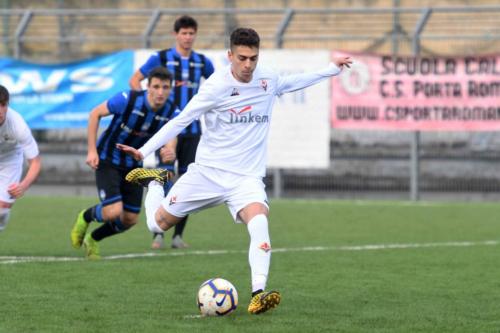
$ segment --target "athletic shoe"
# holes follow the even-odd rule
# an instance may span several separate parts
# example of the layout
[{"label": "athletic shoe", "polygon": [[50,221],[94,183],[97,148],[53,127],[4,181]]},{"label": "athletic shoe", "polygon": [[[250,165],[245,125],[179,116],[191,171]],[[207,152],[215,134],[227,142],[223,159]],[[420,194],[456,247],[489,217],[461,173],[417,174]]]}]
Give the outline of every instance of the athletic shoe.
[{"label": "athletic shoe", "polygon": [[267,311],[278,306],[281,300],[281,294],[277,291],[271,291],[267,292],[263,291],[253,297],[248,307],[248,312],[251,314],[259,314]]},{"label": "athletic shoe", "polygon": [[84,219],[83,215],[85,211],[86,210],[82,210],[78,215],[75,223],[71,231],[71,236],[70,234],[72,246],[77,249],[81,247],[84,238],[89,225]]},{"label": "athletic shoe", "polygon": [[189,247],[183,240],[180,235],[176,235],[172,240],[172,244],[171,245],[172,248],[177,249],[185,248]]},{"label": "athletic shoe", "polygon": [[165,247],[164,239],[163,234],[157,233],[156,233],[153,239],[153,243],[152,243],[151,247],[153,250],[157,250],[164,249]]},{"label": "athletic shoe", "polygon": [[140,185],[144,187],[147,187],[149,183],[154,180],[158,181],[162,185],[170,179],[170,171],[163,169],[153,169],[139,168],[135,168],[129,172],[126,176],[126,181]]},{"label": "athletic shoe", "polygon": [[97,241],[92,238],[91,234],[87,234],[84,239],[83,244],[85,248],[86,252],[86,255],[87,259],[92,260],[97,260],[101,258],[100,254],[99,245]]}]

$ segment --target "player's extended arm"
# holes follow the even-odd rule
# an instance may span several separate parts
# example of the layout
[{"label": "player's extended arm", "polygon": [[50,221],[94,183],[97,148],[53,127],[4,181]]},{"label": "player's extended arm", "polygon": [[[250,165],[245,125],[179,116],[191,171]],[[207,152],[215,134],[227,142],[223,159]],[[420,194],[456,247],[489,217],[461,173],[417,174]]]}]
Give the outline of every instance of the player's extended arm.
[{"label": "player's extended arm", "polygon": [[132,90],[141,91],[142,89],[141,85],[141,81],[144,79],[144,75],[139,71],[141,70],[137,70],[132,76],[129,81],[129,84]]},{"label": "player's extended arm", "polygon": [[25,176],[21,182],[12,184],[9,185],[8,190],[9,195],[16,199],[22,196],[36,179],[40,173],[41,167],[41,160],[40,156],[35,156],[37,157],[28,160],[28,166],[29,164],[28,170]]},{"label": "player's extended arm", "polygon": [[340,58],[335,58],[330,64],[327,68],[313,72],[309,73],[305,73],[283,76],[279,78],[277,90],[278,95],[306,88],[334,75],[338,75],[341,71],[344,66],[349,68],[352,61],[349,57],[342,57]]},{"label": "player's extended arm", "polygon": [[102,117],[110,115],[107,105],[107,100],[99,105],[90,112],[88,124],[87,137],[87,150],[88,150],[86,162],[87,165],[94,169],[97,169],[99,163],[99,159],[96,142],[97,142],[97,134],[100,120]]},{"label": "player's extended arm", "polygon": [[201,115],[217,105],[218,99],[211,90],[213,85],[209,83],[210,77],[204,84],[200,90],[200,92],[194,96],[179,115],[165,124],[165,125],[138,150],[126,145],[117,144],[117,148],[130,155],[136,160],[140,161],[150,154],[156,151],[166,143],[175,138],[181,131],[195,120],[200,118]]}]

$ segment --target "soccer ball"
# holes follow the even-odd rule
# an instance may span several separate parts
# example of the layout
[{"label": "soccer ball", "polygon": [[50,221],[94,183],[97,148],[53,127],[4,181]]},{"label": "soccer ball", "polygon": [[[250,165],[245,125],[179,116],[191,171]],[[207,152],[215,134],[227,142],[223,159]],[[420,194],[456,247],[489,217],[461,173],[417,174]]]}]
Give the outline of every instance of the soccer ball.
[{"label": "soccer ball", "polygon": [[199,289],[197,298],[198,308],[203,316],[221,316],[228,315],[236,309],[238,302],[238,296],[236,288],[227,280],[220,278],[213,278],[202,283]]}]

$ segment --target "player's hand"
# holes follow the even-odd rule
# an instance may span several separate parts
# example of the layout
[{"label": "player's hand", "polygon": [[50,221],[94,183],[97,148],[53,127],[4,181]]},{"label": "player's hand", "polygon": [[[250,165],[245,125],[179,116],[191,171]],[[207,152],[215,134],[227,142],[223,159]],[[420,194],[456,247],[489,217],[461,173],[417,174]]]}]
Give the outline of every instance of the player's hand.
[{"label": "player's hand", "polygon": [[333,61],[338,67],[342,69],[344,66],[348,68],[350,68],[350,66],[352,63],[352,61],[350,57],[348,56],[346,57],[338,57],[333,59]]},{"label": "player's hand", "polygon": [[140,161],[144,159],[144,157],[140,151],[130,146],[122,144],[116,144],[116,147],[121,151],[133,157],[136,161]]},{"label": "player's hand", "polygon": [[10,184],[7,189],[8,194],[13,198],[16,199],[20,198],[25,192],[28,189],[21,183],[12,183],[14,184]]},{"label": "player's hand", "polygon": [[97,151],[89,151],[87,156],[86,163],[88,165],[93,169],[95,170],[98,168],[99,162],[99,157]]},{"label": "player's hand", "polygon": [[176,157],[176,151],[171,148],[166,147],[162,147],[160,150],[160,158],[162,163],[171,163],[175,161]]}]

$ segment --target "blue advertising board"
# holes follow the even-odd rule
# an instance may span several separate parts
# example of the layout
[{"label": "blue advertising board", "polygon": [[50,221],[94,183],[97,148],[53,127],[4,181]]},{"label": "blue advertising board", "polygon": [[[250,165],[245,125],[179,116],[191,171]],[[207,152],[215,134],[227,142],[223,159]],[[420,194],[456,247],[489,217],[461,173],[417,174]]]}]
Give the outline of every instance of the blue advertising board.
[{"label": "blue advertising board", "polygon": [[48,129],[79,128],[87,126],[89,112],[95,107],[119,92],[130,89],[127,83],[133,72],[133,63],[134,51],[127,50],[87,60],[63,64],[43,65],[7,58],[0,58],[0,84],[5,86],[11,94],[10,107],[20,113],[32,129]]}]

